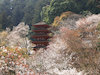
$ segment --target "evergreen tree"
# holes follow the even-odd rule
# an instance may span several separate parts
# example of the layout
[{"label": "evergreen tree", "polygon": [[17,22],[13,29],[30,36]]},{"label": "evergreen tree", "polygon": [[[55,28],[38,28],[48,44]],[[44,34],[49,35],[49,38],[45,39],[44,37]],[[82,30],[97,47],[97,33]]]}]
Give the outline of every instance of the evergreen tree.
[{"label": "evergreen tree", "polygon": [[[7,27],[12,27],[18,25],[18,23],[20,23],[22,21],[26,23],[27,24],[31,25],[37,22],[41,21],[41,17],[40,14],[42,7],[46,5],[47,2],[48,4],[48,0],[0,0],[0,27],[4,26],[3,29],[5,29]],[[6,15],[4,16],[5,18],[4,20],[3,15]],[[5,22],[5,26],[4,24]]]},{"label": "evergreen tree", "polygon": [[97,9],[97,4],[96,0],[51,0],[50,5],[46,6],[42,8],[42,13],[43,21],[44,21],[50,24],[51,23],[52,23],[55,17],[60,15],[62,13],[66,11],[71,11],[75,13],[79,14],[85,11],[89,11],[93,13],[97,13],[96,14],[100,12],[100,10],[98,7]]}]

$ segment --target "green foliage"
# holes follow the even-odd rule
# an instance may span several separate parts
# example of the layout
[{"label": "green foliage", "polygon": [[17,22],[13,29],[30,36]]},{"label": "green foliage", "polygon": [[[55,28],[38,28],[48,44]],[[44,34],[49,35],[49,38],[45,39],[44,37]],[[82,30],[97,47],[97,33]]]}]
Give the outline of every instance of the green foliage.
[{"label": "green foliage", "polygon": [[12,11],[11,9],[12,14],[10,14],[12,18],[11,21],[12,19],[12,24],[15,25],[17,25],[22,19],[24,15],[24,10],[23,9],[25,6],[25,1],[21,0],[14,0],[11,2],[12,6]]},{"label": "green foliage", "polygon": [[5,29],[7,27],[12,27],[17,25],[21,22],[23,21],[27,24],[31,25],[35,23],[40,21],[41,19],[40,13],[43,6],[44,6],[49,3],[49,0],[0,0],[0,29]]},{"label": "green foliage", "polygon": [[43,21],[44,21],[50,24],[51,23],[52,23],[55,17],[60,15],[62,13],[66,11],[71,11],[78,14],[81,12],[86,11],[90,11],[92,13],[99,13],[100,11],[100,9],[96,7],[97,5],[97,4],[96,0],[51,0],[50,5],[48,5],[42,8],[42,15]]},{"label": "green foliage", "polygon": [[93,14],[89,11],[83,11],[81,12],[80,12],[83,16],[90,15],[91,15]]},{"label": "green foliage", "polygon": [[26,4],[23,10],[24,14],[22,21],[23,21],[28,24],[32,24],[32,20],[34,17],[33,18],[34,10],[34,6],[36,2],[34,1],[36,0],[26,0]]},{"label": "green foliage", "polygon": [[[50,22],[51,24],[56,16],[60,16],[60,14],[67,11],[71,11],[77,13],[77,14],[82,13],[83,15],[84,11],[87,11],[88,11],[92,13],[99,13],[100,11],[100,9],[95,6],[99,5],[99,2],[96,2],[96,0],[0,0],[0,29],[5,29],[7,27],[11,27],[15,25],[15,26],[22,21],[23,21],[28,24],[31,25],[38,22],[42,20],[50,24]],[[87,13],[89,12],[85,12]]]},{"label": "green foliage", "polygon": [[11,19],[10,21],[11,17],[10,13],[11,15],[11,11],[10,6],[11,8],[10,4],[10,0],[4,0],[0,1],[0,29],[6,29],[4,28],[9,27],[7,26],[11,24]]},{"label": "green foliage", "polygon": [[48,15],[49,9],[50,11],[50,6],[46,6],[42,8],[41,16],[43,20],[44,21],[48,23],[50,23],[50,19]]}]

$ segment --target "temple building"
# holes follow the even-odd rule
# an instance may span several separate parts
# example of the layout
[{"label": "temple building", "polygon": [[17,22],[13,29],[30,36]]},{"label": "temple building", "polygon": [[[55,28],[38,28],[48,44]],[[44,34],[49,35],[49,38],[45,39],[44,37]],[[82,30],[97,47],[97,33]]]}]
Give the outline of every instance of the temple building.
[{"label": "temple building", "polygon": [[50,36],[48,35],[50,32],[49,27],[50,29],[50,26],[43,22],[39,22],[39,23],[32,25],[33,27],[33,31],[32,29],[33,33],[32,38],[32,44],[33,42],[36,46],[35,45],[34,50],[36,50],[40,48],[47,48],[45,47],[49,44],[49,40]]}]

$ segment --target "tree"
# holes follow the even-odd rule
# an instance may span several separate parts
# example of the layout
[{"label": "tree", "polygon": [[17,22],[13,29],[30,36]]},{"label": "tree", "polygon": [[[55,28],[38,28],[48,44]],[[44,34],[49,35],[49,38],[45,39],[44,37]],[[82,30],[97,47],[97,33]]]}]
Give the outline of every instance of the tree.
[{"label": "tree", "polygon": [[12,15],[11,13],[12,17],[11,21],[12,19],[12,24],[15,26],[19,24],[21,21],[24,15],[24,10],[23,10],[25,6],[25,0],[24,1],[22,0],[14,0],[11,2],[12,6]]},{"label": "tree", "polygon": [[50,3],[50,0],[37,0],[37,1],[34,7],[34,16],[33,14],[34,18],[33,17],[32,22],[33,24],[38,22],[42,20],[41,15],[42,7],[45,6]]},{"label": "tree", "polygon": [[73,53],[75,53],[72,57],[72,61],[71,59],[72,64],[70,64],[78,69],[76,70],[83,70],[87,72],[88,72],[89,75],[96,75],[100,74],[100,72],[97,70],[99,70],[99,66],[98,66],[100,63],[98,61],[100,60],[98,60],[100,56],[100,49],[98,45],[98,44],[100,41],[99,37],[98,37],[100,33],[100,31],[98,29],[98,25],[100,21],[100,15],[93,15],[85,18],[79,19],[81,20],[76,21],[77,29],[73,30],[71,30],[65,27],[63,27],[60,29],[61,33],[62,40],[63,38],[66,41],[68,49],[66,49],[66,51],[69,55]]},{"label": "tree", "polygon": [[[33,24],[37,22],[41,21],[41,17],[40,14],[42,7],[46,5],[46,3],[47,5],[49,1],[47,0],[0,0],[0,14],[1,16],[3,12],[6,16],[4,16],[5,18],[6,19],[1,22],[3,23],[0,23],[2,28],[2,26],[4,26],[3,29],[5,29],[7,27],[11,27],[12,28],[14,26],[19,25],[17,24],[23,21],[31,26]],[[3,24],[4,22],[5,24],[6,25]]]},{"label": "tree", "polygon": [[49,3],[51,4],[48,6],[43,7],[42,12],[43,21],[44,21],[50,24],[51,23],[52,23],[55,17],[60,15],[62,13],[66,11],[71,11],[75,13],[79,14],[84,11],[88,11],[87,10],[91,12],[92,13],[99,13],[100,12],[99,8],[95,7],[97,6],[96,0],[91,1],[89,0],[61,0],[63,1],[59,0],[53,0]]},{"label": "tree", "polygon": [[2,29],[5,29],[6,27],[10,27],[11,23],[11,11],[10,0],[3,0],[1,4],[0,5],[0,25],[2,25]]},{"label": "tree", "polygon": [[26,0],[25,4],[26,2],[26,4],[24,8],[24,15],[22,21],[23,21],[28,24],[31,25],[32,23],[32,19],[34,18],[33,14],[34,16],[34,8],[36,1],[34,0]]}]

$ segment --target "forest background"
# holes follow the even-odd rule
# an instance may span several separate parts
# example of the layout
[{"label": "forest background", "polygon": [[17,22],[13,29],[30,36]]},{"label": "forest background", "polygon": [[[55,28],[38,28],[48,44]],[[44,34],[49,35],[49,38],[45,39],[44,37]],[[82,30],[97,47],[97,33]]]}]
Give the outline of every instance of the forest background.
[{"label": "forest background", "polygon": [[6,28],[7,27],[13,28],[12,27],[17,25],[21,22],[23,21],[24,22],[30,26],[33,24],[37,23],[38,22],[43,21],[49,24],[53,23],[54,19],[56,16],[60,16],[61,14],[62,13],[67,11],[71,11],[77,14],[86,15],[91,13],[92,14],[96,14],[100,13],[99,2],[98,0],[0,0],[0,30],[2,30]]}]

